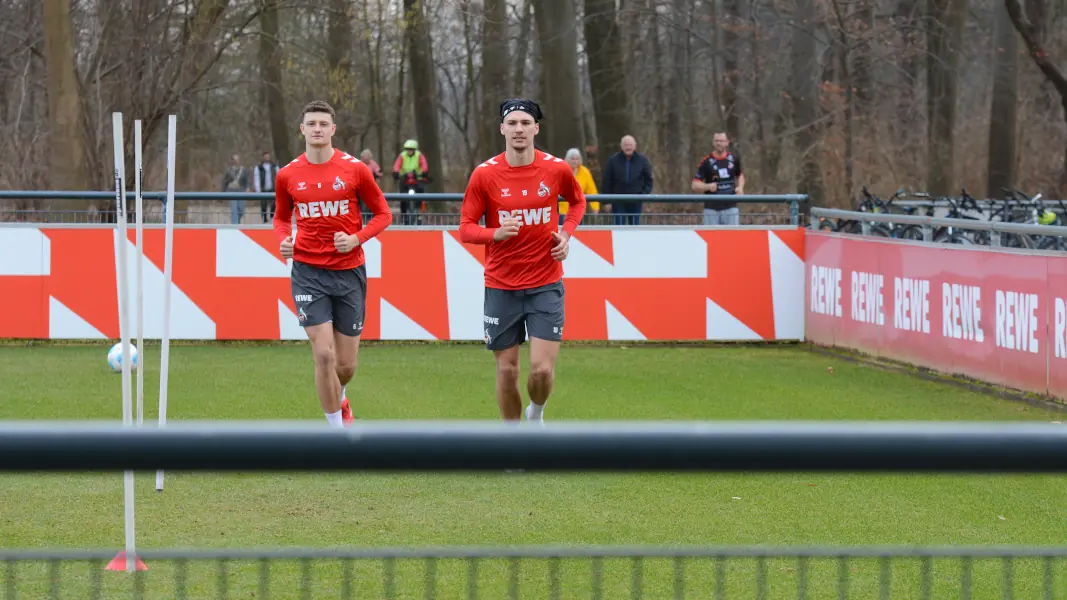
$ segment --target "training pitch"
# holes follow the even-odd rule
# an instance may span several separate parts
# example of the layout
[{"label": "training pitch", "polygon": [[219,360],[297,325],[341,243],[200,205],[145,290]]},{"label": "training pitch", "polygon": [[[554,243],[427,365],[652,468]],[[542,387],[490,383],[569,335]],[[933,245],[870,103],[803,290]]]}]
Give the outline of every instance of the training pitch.
[{"label": "training pitch", "polygon": [[[154,492],[154,472],[136,475],[136,529],[138,549],[552,544],[875,545],[1057,545],[1067,539],[1066,498],[1061,476],[950,475],[602,474],[192,474],[168,472],[164,493]],[[545,412],[546,424],[562,420],[1059,420],[1063,415],[945,383],[863,365],[797,347],[599,347],[566,345],[560,354],[556,388]],[[324,420],[314,392],[310,349],[304,344],[268,345],[172,345],[169,372],[168,420]],[[358,419],[496,419],[492,355],[477,345],[364,345],[349,395]],[[122,474],[0,476],[0,548],[121,548],[123,544]],[[106,345],[0,346],[1,419],[121,420],[120,375],[108,371]],[[467,567],[460,561],[436,563],[436,598],[468,598]],[[481,598],[507,598],[510,582],[507,560],[481,563],[476,586]],[[641,568],[646,597],[670,597],[675,574],[670,560],[647,560]],[[770,560],[766,563],[768,597],[795,597],[796,561]],[[603,562],[604,598],[628,598],[633,572],[628,559]],[[590,562],[563,562],[561,598],[590,598]],[[878,598],[878,561],[852,561],[850,598]],[[727,565],[727,597],[754,597],[755,561],[738,560]],[[546,561],[525,561],[520,572],[521,597],[550,598]],[[228,564],[229,597],[253,598],[260,579],[257,564]],[[396,598],[424,597],[425,564],[396,563]],[[160,346],[144,348],[146,424],[155,424]],[[831,560],[810,566],[808,598],[836,597],[837,563]],[[919,561],[893,562],[893,598],[919,598]],[[337,597],[343,565],[331,560],[312,565],[314,597]],[[687,598],[710,597],[714,587],[714,560],[687,564]],[[355,597],[383,597],[381,562],[354,564]],[[974,563],[974,598],[1002,597],[1000,563]],[[49,597],[48,565],[19,566],[19,597]],[[1014,565],[1015,597],[1035,597],[1043,576],[1043,563],[1019,561]],[[145,597],[172,597],[173,564],[150,564],[144,580]],[[63,597],[84,597],[96,564],[61,568]],[[959,562],[934,562],[933,598],[958,594]],[[189,597],[215,596],[217,567],[189,565]],[[300,581],[301,565],[283,562],[270,569],[276,598]],[[103,571],[104,597],[130,593],[130,574]],[[1055,577],[1061,589],[1067,572],[1057,563]],[[343,464],[344,456],[323,456],[322,461]]]}]

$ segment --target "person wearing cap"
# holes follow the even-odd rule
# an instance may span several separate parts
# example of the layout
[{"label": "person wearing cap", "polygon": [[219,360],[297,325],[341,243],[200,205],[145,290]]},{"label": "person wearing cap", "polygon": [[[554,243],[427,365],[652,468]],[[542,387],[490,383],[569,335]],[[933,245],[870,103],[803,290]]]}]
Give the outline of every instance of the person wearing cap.
[{"label": "person wearing cap", "polygon": [[[484,327],[486,347],[494,352],[496,367],[496,396],[502,419],[516,422],[523,417],[522,396],[519,387],[519,346],[530,336],[530,362],[527,386],[531,402],[525,411],[525,420],[543,425],[544,407],[553,388],[555,367],[563,335],[565,291],[562,262],[569,254],[569,240],[584,216],[587,201],[567,162],[535,148],[535,139],[543,114],[535,101],[509,98],[500,105],[500,133],[505,139],[505,151],[481,163],[472,173],[464,194],[459,230],[462,243],[485,245],[484,294]],[[561,198],[569,207],[564,223],[559,228],[557,200]]]},{"label": "person wearing cap", "polygon": [[[423,193],[423,184],[428,180],[428,164],[426,158],[418,149],[417,140],[409,139],[404,142],[403,150],[398,156],[393,166],[393,177],[398,183],[399,191],[403,193]],[[401,224],[415,224],[416,217],[410,215],[416,215],[418,203],[414,201],[400,201],[401,216]]]}]

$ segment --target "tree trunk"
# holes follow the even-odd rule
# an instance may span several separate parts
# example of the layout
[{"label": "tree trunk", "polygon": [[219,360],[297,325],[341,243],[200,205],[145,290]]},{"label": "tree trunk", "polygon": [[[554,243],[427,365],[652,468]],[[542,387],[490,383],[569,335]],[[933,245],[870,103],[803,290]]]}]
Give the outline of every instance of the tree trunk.
[{"label": "tree trunk", "polygon": [[[85,141],[83,123],[81,92],[75,66],[75,47],[72,29],[69,0],[45,0],[43,4],[43,16],[49,113],[52,124],[52,132],[50,140],[50,183],[52,188],[68,190],[85,190],[89,187],[85,169]],[[86,203],[76,209],[88,208]]]},{"label": "tree trunk", "polygon": [[[839,0],[831,0],[832,11],[837,21],[838,39],[835,52],[840,72],[840,79],[844,94],[844,197],[851,202],[854,190],[854,117],[857,101],[859,97],[857,81],[858,77],[854,78],[850,65],[851,48],[853,44],[853,39],[849,34],[849,22],[852,20],[846,17]],[[867,64],[857,57],[856,64]]]},{"label": "tree trunk", "polygon": [[751,23],[750,50],[754,62],[753,75],[753,95],[755,103],[756,138],[760,149],[760,166],[759,189],[763,191],[776,188],[777,170],[777,164],[772,162],[773,153],[771,147],[772,143],[776,145],[781,144],[777,137],[773,142],[767,137],[765,121],[768,111],[768,100],[762,92],[762,80],[761,71],[767,63],[761,49],[760,39],[761,25],[759,21],[759,0],[753,2],[750,15]]},{"label": "tree trunk", "polygon": [[916,115],[920,114],[916,105],[920,72],[921,37],[919,33],[919,22],[917,15],[919,8],[919,0],[899,0],[896,17],[899,26],[903,59],[903,68],[900,74],[896,118],[891,121],[891,130],[897,139],[906,140],[917,127]]},{"label": "tree trunk", "polygon": [[282,59],[279,42],[278,0],[264,0],[260,17],[261,33],[259,44],[259,63],[262,80],[262,94],[270,127],[273,156],[279,165],[285,165],[293,159],[294,151],[290,139],[290,132],[293,124],[286,114],[282,83]]},{"label": "tree trunk", "polygon": [[571,147],[580,148],[584,146],[577,58],[577,42],[574,0],[536,0],[534,14],[542,56],[542,70],[544,74],[544,101],[545,120],[541,128],[541,146],[548,152],[560,157]]},{"label": "tree trunk", "polygon": [[[1015,28],[1022,37],[1028,52],[1035,64],[1060,95],[1062,111],[1062,116],[1067,122],[1067,78],[1063,73],[1051,60],[1042,41],[1042,32],[1043,22],[1032,22],[1024,12],[1020,0],[1005,0],[1005,5]],[[1067,193],[1067,144],[1065,144],[1063,170],[1061,174],[1060,189],[1055,193],[1061,197]],[[1032,2],[1031,9],[1033,13],[1036,4],[1042,11],[1044,7],[1043,2]]]},{"label": "tree trunk", "polygon": [[793,66],[790,79],[793,124],[797,131],[795,139],[796,149],[801,158],[800,170],[797,187],[800,193],[809,195],[811,204],[817,206],[825,203],[822,175],[817,152],[817,141],[814,133],[815,122],[819,113],[819,102],[817,82],[821,71],[816,51],[816,24],[818,13],[813,0],[797,0],[796,16],[792,38]]},{"label": "tree trunk", "polygon": [[410,61],[416,129],[420,150],[426,157],[432,181],[427,185],[427,191],[439,192],[444,181],[442,164],[438,107],[438,96],[431,49],[431,40],[429,30],[420,0],[404,0],[406,20],[406,33],[409,37]]},{"label": "tree trunk", "polygon": [[330,0],[330,12],[328,27],[326,54],[327,72],[327,88],[328,100],[337,112],[336,122],[337,128],[336,138],[341,142],[339,146],[350,152],[359,152],[349,147],[350,139],[354,134],[356,129],[354,121],[355,101],[356,92],[351,71],[352,27],[349,2],[345,0]]},{"label": "tree trunk", "polygon": [[[507,77],[508,66],[507,17],[507,9],[506,0],[484,0],[483,19],[481,88],[482,102],[479,120],[479,152],[486,157],[497,154],[504,145],[499,130],[499,104],[509,96]],[[476,163],[483,159],[478,158]]]},{"label": "tree trunk", "polygon": [[738,56],[740,44],[740,39],[737,32],[741,23],[740,0],[723,0],[724,16],[722,30],[724,65],[722,93],[722,101],[727,133],[731,138],[740,140],[743,136],[741,129],[741,124],[737,90],[739,78]]},{"label": "tree trunk", "polygon": [[620,32],[614,0],[585,0],[585,19],[584,30],[587,56],[589,63],[589,74],[598,143],[601,147],[598,151],[599,163],[604,164],[607,147],[617,145],[622,137],[631,132],[632,126],[630,121],[628,80],[624,65]]},{"label": "tree trunk", "polygon": [[1014,186],[1016,158],[1018,87],[1018,58],[1016,32],[1006,8],[996,4],[993,80],[989,138],[988,174],[986,196],[992,198],[1001,194],[1003,188]]},{"label": "tree trunk", "polygon": [[928,192],[936,196],[949,196],[956,186],[954,153],[955,141],[954,137],[957,108],[957,101],[959,52],[962,40],[962,29],[967,13],[967,0],[929,0],[927,72],[928,88],[928,135],[927,184]]},{"label": "tree trunk", "polygon": [[671,101],[667,102],[664,135],[664,145],[666,164],[667,185],[662,188],[669,192],[676,191],[680,183],[685,180],[684,171],[690,170],[689,158],[686,154],[686,138],[683,134],[683,114],[685,91],[687,86],[685,66],[686,62],[686,45],[689,35],[683,24],[688,13],[687,6],[690,0],[673,0],[672,7],[675,21],[670,30],[674,32],[670,37],[670,60],[665,70],[666,76],[666,95]]},{"label": "tree trunk", "polygon": [[519,26],[519,33],[517,41],[515,60],[513,68],[512,93],[517,97],[523,97],[526,78],[526,67],[532,18],[533,0],[524,0],[522,15]]}]

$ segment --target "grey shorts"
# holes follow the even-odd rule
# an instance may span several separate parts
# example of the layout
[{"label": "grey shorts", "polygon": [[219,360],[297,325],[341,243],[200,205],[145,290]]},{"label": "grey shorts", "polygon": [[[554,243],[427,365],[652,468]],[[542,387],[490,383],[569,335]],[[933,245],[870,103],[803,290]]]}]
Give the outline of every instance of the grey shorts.
[{"label": "grey shorts", "polygon": [[291,288],[300,325],[304,327],[332,322],[335,330],[347,336],[359,336],[362,332],[364,324],[367,287],[367,281],[365,264],[354,269],[340,270],[330,270],[294,261],[291,274]]},{"label": "grey shorts", "polygon": [[527,336],[552,341],[562,341],[565,316],[564,303],[565,289],[562,280],[542,286],[523,290],[506,290],[485,287],[484,300],[484,323],[486,347],[491,350],[502,350],[523,343]]}]

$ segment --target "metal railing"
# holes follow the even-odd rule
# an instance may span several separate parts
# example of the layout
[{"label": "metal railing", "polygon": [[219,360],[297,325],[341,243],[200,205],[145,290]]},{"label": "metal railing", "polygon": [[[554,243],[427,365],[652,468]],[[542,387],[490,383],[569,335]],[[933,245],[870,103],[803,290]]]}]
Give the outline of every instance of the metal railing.
[{"label": "metal railing", "polygon": [[[115,192],[93,191],[22,191],[0,190],[0,221],[18,221],[80,223],[98,222],[107,215],[107,210],[71,209],[49,203],[46,207],[41,201],[97,201],[109,207],[115,198]],[[756,195],[717,197],[693,194],[617,194],[589,196],[603,205],[640,203],[678,205],[693,205],[717,199],[746,206],[784,204],[783,210],[742,211],[742,223],[747,224],[781,224],[800,225],[800,203],[807,203],[809,197],[800,194]],[[188,203],[186,207],[175,211],[175,223],[232,224],[231,213],[226,206],[232,200],[251,202],[274,201],[274,193],[208,192],[175,192],[175,201]],[[395,203],[452,203],[456,210],[444,211],[438,208],[423,213],[416,207],[394,210],[394,223],[401,225],[459,226],[458,209],[463,193],[435,193],[411,194],[386,192],[386,200]],[[660,212],[586,214],[589,225],[678,225],[699,226],[703,224],[703,212]],[[146,221],[160,222],[166,193],[162,192],[143,192],[142,196],[146,202]],[[261,212],[259,204],[246,205],[242,224],[262,224],[269,219],[273,209]],[[18,202],[35,204],[31,207],[17,208]],[[133,192],[127,192],[127,198],[132,201],[136,198]]]},{"label": "metal railing", "polygon": [[861,547],[844,549],[811,547],[520,547],[358,549],[196,550],[144,551],[137,554],[150,568],[127,577],[105,573],[104,567],[115,551],[0,551],[0,577],[7,599],[24,598],[258,598],[385,598],[547,599],[574,598],[608,599],[769,598],[886,600],[897,597],[970,600],[976,589],[981,597],[1063,599],[1055,580],[1063,578],[1067,547]]},{"label": "metal railing", "polygon": [[[516,427],[494,422],[411,422],[360,423],[346,429],[330,429],[319,423],[279,423],[185,422],[159,429],[152,427],[127,428],[117,424],[75,423],[64,424],[0,423],[0,471],[164,470],[239,471],[494,471],[517,469],[532,471],[712,471],[976,472],[1067,472],[1067,427],[1051,424],[867,423],[578,423],[554,422],[551,428]],[[323,456],[343,457],[343,461],[322,461]]]},{"label": "metal railing", "polygon": [[[103,571],[115,551],[0,550],[0,582],[6,598],[319,598],[628,598],[885,599],[898,597],[970,599],[974,593],[1005,598],[1055,598],[1067,561],[1067,546],[923,547],[495,546],[488,547],[142,550],[136,556],[151,566],[128,577]],[[647,471],[770,472],[861,471],[1010,473],[1067,472],[1067,427],[1054,423],[854,423],[740,422],[718,423],[553,423],[550,428],[519,427],[493,422],[374,422],[339,430],[312,423],[176,423],[163,429],[126,427],[108,423],[0,422],[0,471],[101,471],[160,468],[205,471],[500,471]]]},{"label": "metal railing", "polygon": [[991,232],[991,246],[1001,246],[1001,233],[1031,236],[1056,236],[1067,237],[1067,227],[1061,226],[1025,224],[971,219],[957,219],[910,215],[849,211],[814,207],[810,211],[809,228],[819,229],[821,219],[840,219],[860,222],[863,235],[871,235],[871,223],[886,223],[917,226],[921,228],[924,242],[933,241],[934,228],[950,228]]}]

